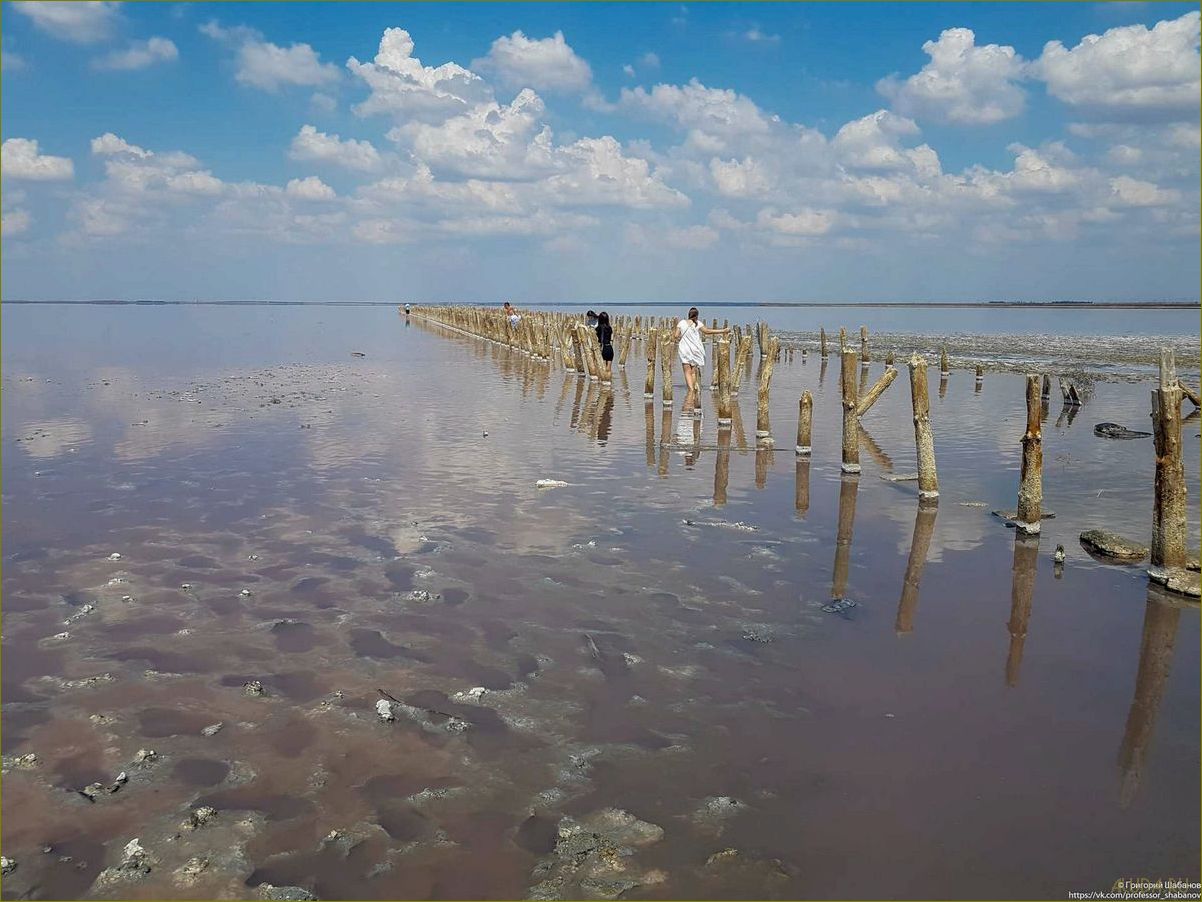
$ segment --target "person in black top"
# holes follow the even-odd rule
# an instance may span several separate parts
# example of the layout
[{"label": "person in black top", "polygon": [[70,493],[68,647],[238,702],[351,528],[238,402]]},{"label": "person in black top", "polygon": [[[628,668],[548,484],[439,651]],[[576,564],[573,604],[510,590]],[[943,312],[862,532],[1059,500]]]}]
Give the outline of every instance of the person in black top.
[{"label": "person in black top", "polygon": [[614,351],[612,342],[613,336],[613,330],[610,324],[607,312],[602,311],[597,317],[596,333],[601,347],[601,355],[605,365],[604,381],[608,382],[612,381],[612,361],[614,357]]}]

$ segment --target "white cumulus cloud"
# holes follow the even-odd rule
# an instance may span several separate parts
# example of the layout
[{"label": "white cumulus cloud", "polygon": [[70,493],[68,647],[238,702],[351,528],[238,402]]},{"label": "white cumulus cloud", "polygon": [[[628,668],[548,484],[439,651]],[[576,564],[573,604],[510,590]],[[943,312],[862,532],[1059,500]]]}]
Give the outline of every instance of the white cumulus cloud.
[{"label": "white cumulus cloud", "polygon": [[37,140],[21,138],[8,138],[0,147],[0,164],[4,177],[14,179],[22,179],[34,181],[55,181],[71,179],[74,173],[73,161],[69,158],[40,154]]},{"label": "white cumulus cloud", "polygon": [[368,140],[342,139],[338,136],[319,131],[312,125],[306,123],[292,140],[289,152],[290,158],[297,161],[326,163],[357,171],[368,172],[379,169],[382,161],[379,152]]},{"label": "white cumulus cloud", "polygon": [[293,179],[288,182],[285,189],[286,194],[297,199],[320,201],[333,200],[336,196],[334,190],[315,176],[310,176],[302,179]]},{"label": "white cumulus cloud", "polygon": [[27,232],[32,220],[29,212],[20,209],[6,210],[0,213],[0,232],[5,237],[11,237]]},{"label": "white cumulus cloud", "polygon": [[29,0],[9,5],[11,9],[29,18],[38,29],[58,39],[79,44],[94,43],[109,38],[117,17],[117,3],[97,0]]},{"label": "white cumulus cloud", "polygon": [[1087,35],[1070,51],[1059,41],[1047,42],[1032,71],[1046,82],[1049,94],[1068,104],[1103,114],[1186,119],[1197,117],[1202,87],[1200,76],[1200,13],[1192,11],[1177,19],[1158,22],[1151,30],[1142,24],[1113,28],[1100,35]]},{"label": "white cumulus cloud", "polygon": [[495,77],[501,85],[512,89],[531,88],[539,91],[572,93],[583,91],[591,84],[592,74],[588,63],[581,59],[566,41],[562,32],[558,31],[551,37],[539,39],[529,38],[519,29],[511,35],[496,38],[486,56],[471,63],[472,69]]},{"label": "white cumulus cloud", "polygon": [[877,83],[878,92],[891,100],[896,110],[904,115],[968,125],[989,125],[1017,116],[1024,108],[1024,93],[1016,83],[1024,77],[1024,63],[1013,47],[994,44],[976,46],[974,32],[966,27],[943,30],[937,41],[926,41],[921,48],[931,59],[919,72],[901,81],[893,75]]},{"label": "white cumulus cloud", "polygon": [[200,26],[199,31],[215,40],[235,48],[236,65],[235,78],[239,83],[272,93],[279,91],[282,87],[321,87],[338,81],[341,76],[337,65],[322,62],[318,53],[308,43],[294,43],[285,48],[265,40],[257,30],[245,26],[225,27],[213,20]]},{"label": "white cumulus cloud", "polygon": [[93,62],[93,67],[100,70],[126,71],[143,69],[160,62],[175,61],[179,56],[177,47],[171,40],[156,36],[143,41],[135,41],[125,50],[113,52]]}]

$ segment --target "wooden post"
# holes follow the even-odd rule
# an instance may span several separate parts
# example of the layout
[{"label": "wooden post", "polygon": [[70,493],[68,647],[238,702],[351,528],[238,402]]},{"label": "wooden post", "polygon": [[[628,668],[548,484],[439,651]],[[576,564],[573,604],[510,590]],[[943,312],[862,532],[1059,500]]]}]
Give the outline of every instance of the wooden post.
[{"label": "wooden post", "polygon": [[1182,392],[1191,402],[1195,408],[1202,408],[1202,396],[1185,383],[1178,380],[1178,386]]},{"label": "wooden post", "polygon": [[839,333],[839,345],[841,354],[847,350],[846,328],[841,327]]},{"label": "wooden post", "polygon": [[747,367],[751,352],[751,339],[750,334],[747,334],[740,345],[739,352],[736,358],[734,374],[731,381],[731,390],[732,394],[738,394],[743,374]]},{"label": "wooden post", "polygon": [[618,362],[620,368],[625,368],[626,366],[627,359],[633,343],[633,332],[627,332],[625,336],[625,340],[621,354]]},{"label": "wooden post", "polygon": [[758,395],[756,439],[758,443],[772,444],[769,416],[769,394],[776,353],[779,347],[779,340],[773,337],[768,340],[767,352],[761,370]]},{"label": "wooden post", "polygon": [[[1012,591],[1011,614],[1008,626],[1010,641],[1006,664],[1006,686],[1013,687],[1018,686],[1023,651],[1033,604],[1033,596],[1039,549],[1038,538],[1016,533],[1012,571]],[[1035,390],[1038,396],[1038,382]]]},{"label": "wooden post", "polygon": [[662,402],[666,409],[673,405],[673,359],[675,352],[675,342],[666,334],[661,337],[661,348]]},{"label": "wooden post", "polygon": [[906,635],[912,632],[919,596],[920,583],[933,533],[938,507],[928,502],[920,501],[917,509],[911,545],[895,622],[895,631],[898,636]]},{"label": "wooden post", "polygon": [[937,499],[939,495],[932,431],[930,423],[927,372],[927,364],[925,358],[914,352],[908,363],[910,375],[917,462],[919,477],[919,497],[927,499]]},{"label": "wooden post", "polygon": [[842,440],[842,461],[841,468],[844,473],[857,474],[861,472],[858,444],[858,419],[856,415],[856,409],[858,405],[858,393],[855,368],[855,352],[845,347],[841,353],[841,380],[843,417]]},{"label": "wooden post", "polygon": [[1149,576],[1155,582],[1167,584],[1174,571],[1186,565],[1186,486],[1183,465],[1180,410],[1182,393],[1176,373],[1173,351],[1162,347],[1160,354],[1160,387],[1152,392],[1152,413],[1156,459],[1155,469],[1153,521]]},{"label": "wooden post", "polygon": [[1045,374],[1042,379],[1041,399],[1045,400],[1049,399],[1051,387],[1051,379],[1049,375]]},{"label": "wooden post", "polygon": [[861,366],[869,366],[870,360],[868,338],[868,333],[865,326],[860,326],[860,343],[861,347],[860,356]]},{"label": "wooden post", "polygon": [[940,365],[941,367],[940,372],[942,378],[950,375],[949,362],[946,345],[943,345],[941,352]]},{"label": "wooden post", "polygon": [[836,544],[831,594],[832,598],[836,599],[845,597],[849,569],[850,555],[853,534],[856,502],[859,482],[857,477],[845,475],[841,478],[839,498]]},{"label": "wooden post", "polygon": [[1015,523],[1016,528],[1025,534],[1036,534],[1040,532],[1042,492],[1042,449],[1040,403],[1040,378],[1037,374],[1027,375],[1026,386],[1027,422],[1026,431],[1022,439],[1023,451],[1021,477]]},{"label": "wooden post", "polygon": [[887,368],[894,368],[894,351],[890,348],[886,353],[885,360],[885,364]]},{"label": "wooden post", "polygon": [[820,333],[819,337],[820,345],[820,356],[825,359],[828,355],[827,340],[824,328],[820,327]]},{"label": "wooden post", "polygon": [[897,375],[897,369],[890,369],[885,372],[861,399],[856,408],[856,418],[862,417],[866,414],[881,395],[892,383]]},{"label": "wooden post", "polygon": [[718,391],[717,425],[720,431],[729,428],[731,424],[731,397],[729,347],[729,341],[725,339],[719,339],[716,345],[716,362],[715,371],[717,375]]},{"label": "wooden post", "polygon": [[[719,384],[719,373],[718,358],[720,354],[724,356],[728,354],[729,343],[724,336],[714,336],[712,344],[712,357],[710,391],[717,391]],[[698,395],[698,406],[700,406],[700,398]],[[717,322],[715,318],[715,329]]]},{"label": "wooden post", "polygon": [[812,412],[813,403],[810,391],[804,391],[799,402],[799,414],[795,453],[799,456],[809,456],[811,452]]},{"label": "wooden post", "polygon": [[654,386],[657,361],[657,341],[658,331],[653,325],[649,332],[646,349],[646,358],[647,366],[644,393],[644,399],[654,400]]}]

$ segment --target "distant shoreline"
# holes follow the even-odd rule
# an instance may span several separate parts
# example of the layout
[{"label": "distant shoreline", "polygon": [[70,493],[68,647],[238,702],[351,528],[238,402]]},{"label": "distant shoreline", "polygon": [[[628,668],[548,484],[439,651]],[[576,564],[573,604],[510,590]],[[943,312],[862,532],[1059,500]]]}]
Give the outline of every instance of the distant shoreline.
[{"label": "distant shoreline", "polygon": [[[1082,310],[1116,309],[1163,310],[1202,309],[1202,303],[1194,301],[1101,302],[1085,301],[1041,301],[937,302],[931,301],[883,302],[704,301],[704,305],[714,307],[777,308],[843,308],[912,309],[924,308],[945,309],[1059,309]],[[0,301],[0,304],[25,305],[154,306],[245,306],[400,307],[406,301],[231,301],[209,300],[182,301],[160,300],[37,300],[15,299]],[[605,301],[607,307],[680,307],[692,301]],[[586,308],[603,302],[564,302],[519,302],[520,306],[531,308],[572,307]],[[458,304],[478,304],[474,302],[443,302]]]}]

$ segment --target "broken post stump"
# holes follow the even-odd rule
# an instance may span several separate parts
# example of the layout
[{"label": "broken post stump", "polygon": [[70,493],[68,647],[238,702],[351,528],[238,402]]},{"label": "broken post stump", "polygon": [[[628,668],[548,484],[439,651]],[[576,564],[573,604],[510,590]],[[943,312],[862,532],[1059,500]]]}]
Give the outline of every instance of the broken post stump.
[{"label": "broken post stump", "polygon": [[843,414],[842,441],[842,459],[841,468],[844,473],[857,474],[861,472],[858,444],[858,418],[856,414],[858,403],[858,389],[856,379],[855,352],[845,347],[841,353],[841,387]]},{"label": "broken post stump", "polygon": [[1016,529],[1026,534],[1037,534],[1040,530],[1042,494],[1042,447],[1041,426],[1040,379],[1038,375],[1030,374],[1026,380],[1027,425],[1022,441],[1023,451],[1018,503],[1015,520]]},{"label": "broken post stump", "polygon": [[717,364],[715,368],[718,386],[717,424],[720,431],[731,426],[731,384],[729,350],[729,341],[725,339],[719,339],[716,348]]},{"label": "broken post stump", "polygon": [[917,462],[919,478],[919,497],[927,499],[937,499],[939,494],[932,432],[930,422],[929,394],[927,376],[927,363],[924,357],[914,353],[909,362]]},{"label": "broken post stump", "polygon": [[799,415],[796,442],[796,454],[800,456],[809,456],[811,451],[812,412],[813,406],[812,394],[808,391],[804,391],[799,402]]},{"label": "broken post stump", "polygon": [[653,326],[649,331],[646,349],[646,361],[647,365],[644,392],[644,399],[654,400],[654,387],[658,353],[657,344],[658,330]]},{"label": "broken post stump", "polygon": [[766,444],[771,444],[771,434],[769,418],[769,399],[770,385],[775,362],[776,352],[779,348],[779,340],[771,336],[768,340],[766,355],[761,368],[758,396],[757,413],[757,426],[756,435],[757,441]]}]

